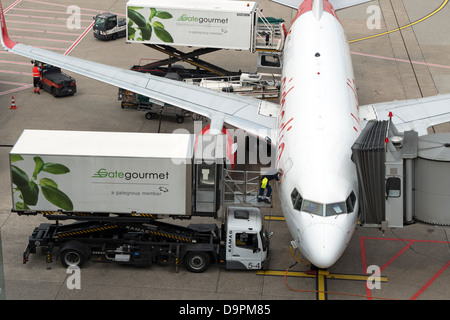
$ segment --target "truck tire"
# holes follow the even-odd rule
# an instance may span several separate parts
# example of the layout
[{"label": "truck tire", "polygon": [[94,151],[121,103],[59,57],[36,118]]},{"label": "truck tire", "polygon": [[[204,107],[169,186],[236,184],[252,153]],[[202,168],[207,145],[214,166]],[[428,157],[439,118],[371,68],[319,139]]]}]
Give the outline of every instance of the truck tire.
[{"label": "truck tire", "polygon": [[80,242],[76,241],[70,241],[61,247],[60,253],[60,257],[62,265],[67,268],[71,266],[81,267],[86,261],[88,254],[87,250],[84,244]]},{"label": "truck tire", "polygon": [[184,259],[184,262],[186,269],[194,273],[199,273],[203,272],[209,267],[210,261],[210,257],[207,253],[203,252],[194,252],[196,251],[187,253]]}]

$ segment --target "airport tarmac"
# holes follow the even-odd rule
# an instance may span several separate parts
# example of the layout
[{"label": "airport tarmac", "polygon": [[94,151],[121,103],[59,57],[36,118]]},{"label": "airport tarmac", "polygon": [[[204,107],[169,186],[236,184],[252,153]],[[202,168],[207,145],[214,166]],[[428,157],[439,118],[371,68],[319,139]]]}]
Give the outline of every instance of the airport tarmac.
[{"label": "airport tarmac", "polygon": [[[28,59],[10,54],[1,49],[0,54],[0,278],[0,299],[15,300],[79,300],[109,299],[151,300],[371,300],[391,299],[410,300],[450,300],[450,227],[417,223],[383,232],[379,229],[357,226],[348,248],[336,264],[315,276],[307,273],[309,265],[298,252],[290,252],[290,236],[284,221],[277,220],[281,213],[276,199],[272,208],[263,209],[266,229],[272,232],[270,272],[232,271],[213,266],[205,273],[193,274],[182,268],[176,274],[174,266],[153,266],[147,269],[109,264],[87,264],[81,271],[81,289],[68,289],[67,282],[69,275],[59,262],[54,262],[50,270],[46,269],[45,257],[33,254],[27,264],[22,264],[22,254],[33,228],[46,221],[42,216],[25,217],[12,213],[8,152],[24,129],[42,129],[135,132],[158,132],[158,120],[146,120],[143,112],[120,108],[116,88],[73,73],[79,91],[72,97],[55,98],[45,91],[38,95],[32,92],[32,67]],[[338,15],[350,43],[360,105],[450,93],[450,5],[447,0],[379,0],[340,11]],[[106,42],[95,40],[91,32],[92,16],[101,11],[124,14],[126,0],[71,1],[81,9],[80,28],[70,29],[67,25],[67,1],[2,0],[9,32],[13,40],[82,58],[128,69],[142,59],[160,59],[166,57],[142,45],[126,44],[124,39]],[[231,70],[256,71],[256,54],[224,50],[202,57],[206,60]],[[266,17],[283,18],[289,27],[295,11],[264,0],[258,2]],[[160,133],[170,133],[180,126],[193,132],[194,122],[188,118],[181,126],[172,118],[163,118]],[[366,282],[375,268],[381,270],[380,287],[369,290]],[[429,129],[436,132],[450,132],[449,123]],[[18,109],[10,110],[12,95]]]}]

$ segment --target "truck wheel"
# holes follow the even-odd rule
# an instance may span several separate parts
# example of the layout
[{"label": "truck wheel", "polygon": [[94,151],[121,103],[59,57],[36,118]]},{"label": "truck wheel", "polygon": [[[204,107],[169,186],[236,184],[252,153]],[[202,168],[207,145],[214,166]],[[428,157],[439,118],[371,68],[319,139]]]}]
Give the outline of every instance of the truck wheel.
[{"label": "truck wheel", "polygon": [[85,249],[83,244],[75,241],[76,242],[69,242],[61,248],[60,255],[61,262],[64,267],[75,266],[80,267],[86,262],[87,253]]},{"label": "truck wheel", "polygon": [[183,123],[184,121],[184,117],[180,116],[179,117],[178,115],[176,119],[177,123]]},{"label": "truck wheel", "polygon": [[184,259],[185,267],[190,271],[196,273],[200,273],[205,271],[208,267],[210,263],[210,258],[208,254],[204,252],[190,252],[188,253],[187,253]]},{"label": "truck wheel", "polygon": [[145,118],[149,120],[152,119],[152,118],[154,114],[155,113],[149,112],[148,111],[145,115]]},{"label": "truck wheel", "polygon": [[51,93],[54,97],[58,97],[57,96],[56,88],[55,87],[51,87]]}]

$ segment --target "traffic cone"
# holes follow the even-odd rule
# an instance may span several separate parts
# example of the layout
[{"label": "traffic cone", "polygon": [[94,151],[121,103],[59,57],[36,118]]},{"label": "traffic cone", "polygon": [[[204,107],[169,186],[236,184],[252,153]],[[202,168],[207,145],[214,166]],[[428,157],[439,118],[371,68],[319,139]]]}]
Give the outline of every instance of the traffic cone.
[{"label": "traffic cone", "polygon": [[14,110],[17,109],[15,102],[14,96],[12,96],[12,100],[10,110]]}]

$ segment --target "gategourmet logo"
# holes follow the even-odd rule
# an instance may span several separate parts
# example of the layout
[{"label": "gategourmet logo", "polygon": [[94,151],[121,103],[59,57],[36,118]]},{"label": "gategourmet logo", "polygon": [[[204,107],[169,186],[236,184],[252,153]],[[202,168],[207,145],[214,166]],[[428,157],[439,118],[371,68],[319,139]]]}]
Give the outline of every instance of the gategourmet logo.
[{"label": "gategourmet logo", "polygon": [[228,24],[228,18],[218,18],[202,17],[190,16],[186,14],[182,14],[177,20],[177,21],[186,22],[194,22],[200,24],[209,23],[224,24]]},{"label": "gategourmet logo", "polygon": [[169,177],[169,172],[130,172],[132,171],[124,172],[118,171],[116,170],[110,171],[104,168],[102,168],[95,172],[92,176],[92,178],[111,179],[116,179],[135,180],[139,179],[143,180],[147,179],[158,180],[167,180]]}]

